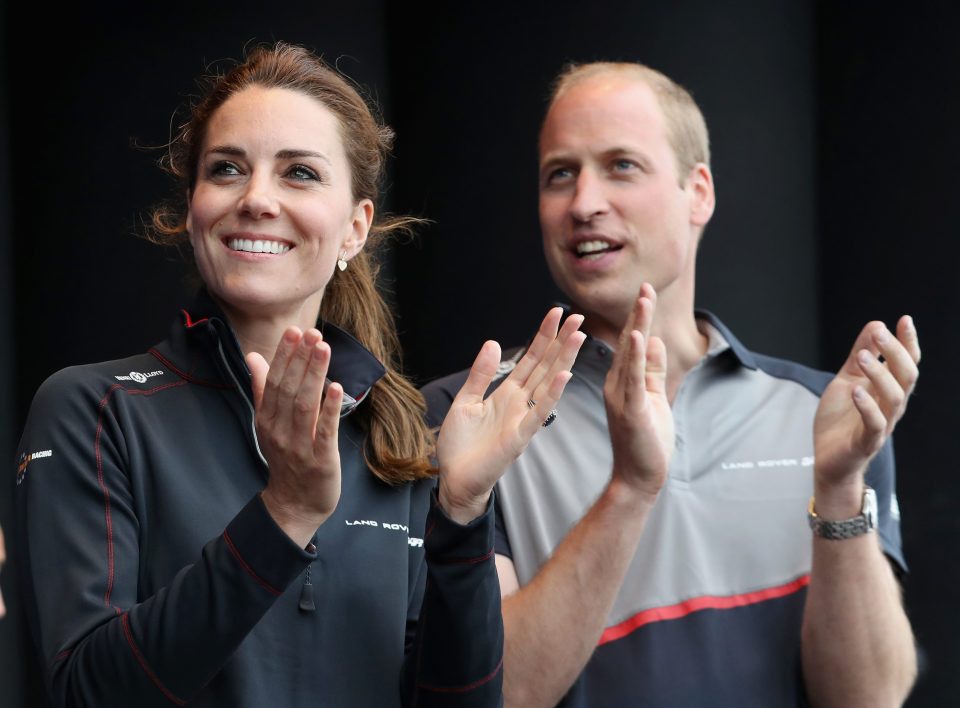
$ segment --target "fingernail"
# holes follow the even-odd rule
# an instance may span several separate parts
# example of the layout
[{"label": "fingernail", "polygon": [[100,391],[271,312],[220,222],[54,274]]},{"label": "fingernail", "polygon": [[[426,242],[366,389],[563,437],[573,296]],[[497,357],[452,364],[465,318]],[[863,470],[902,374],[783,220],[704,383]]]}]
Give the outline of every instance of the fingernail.
[{"label": "fingernail", "polygon": [[873,360],[872,355],[868,351],[864,350],[860,350],[858,353],[858,360],[861,364],[866,366],[870,365]]},{"label": "fingernail", "polygon": [[889,340],[890,336],[886,329],[882,329],[875,333],[874,337],[875,341],[878,345],[882,345],[886,344]]},{"label": "fingernail", "polygon": [[908,331],[915,333],[916,329],[914,321],[912,317],[908,315],[906,319],[906,324]]},{"label": "fingernail", "polygon": [[866,396],[866,392],[863,387],[859,386],[855,386],[853,394],[856,399],[861,400]]}]

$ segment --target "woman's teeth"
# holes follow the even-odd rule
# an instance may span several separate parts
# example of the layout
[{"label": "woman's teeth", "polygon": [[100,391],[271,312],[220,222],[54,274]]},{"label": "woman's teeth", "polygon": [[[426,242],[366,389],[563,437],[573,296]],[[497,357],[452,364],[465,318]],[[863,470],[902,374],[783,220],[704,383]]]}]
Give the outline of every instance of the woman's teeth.
[{"label": "woman's teeth", "polygon": [[282,254],[290,250],[290,246],[281,242],[268,240],[233,239],[229,239],[226,244],[231,250],[244,252],[261,253]]}]

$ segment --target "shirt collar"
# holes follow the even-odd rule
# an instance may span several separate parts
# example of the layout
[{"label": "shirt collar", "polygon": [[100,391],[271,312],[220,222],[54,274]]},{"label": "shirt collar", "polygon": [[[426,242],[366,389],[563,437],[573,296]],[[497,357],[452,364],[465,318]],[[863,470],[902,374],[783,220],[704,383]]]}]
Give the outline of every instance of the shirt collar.
[{"label": "shirt collar", "polygon": [[[709,338],[708,350],[705,358],[711,358],[729,350],[742,366],[755,371],[758,367],[754,354],[741,343],[716,315],[706,309],[696,309],[695,314],[700,331]],[[581,366],[596,363],[598,369],[603,373],[609,368],[609,362],[612,355],[610,345],[588,335],[577,361]],[[574,313],[570,305],[560,302],[554,302],[551,307],[560,306],[563,310],[563,319]],[[588,352],[587,358],[581,355]]]}]

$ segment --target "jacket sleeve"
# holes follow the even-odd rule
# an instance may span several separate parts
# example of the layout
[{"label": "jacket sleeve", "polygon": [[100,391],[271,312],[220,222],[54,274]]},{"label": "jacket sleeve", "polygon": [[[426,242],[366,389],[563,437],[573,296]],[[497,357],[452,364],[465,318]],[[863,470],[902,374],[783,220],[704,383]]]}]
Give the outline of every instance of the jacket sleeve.
[{"label": "jacket sleeve", "polygon": [[139,543],[138,497],[132,487],[122,423],[110,405],[120,386],[101,391],[84,382],[83,369],[68,369],[50,378],[35,396],[18,452],[16,487],[18,561],[22,564],[28,620],[42,659],[48,689],[55,706],[184,705],[215,675],[288,584],[300,574],[314,556],[293,544],[272,519],[256,495],[218,537],[208,541],[194,564],[184,567],[164,589],[149,597],[138,596]]},{"label": "jacket sleeve", "polygon": [[465,708],[502,706],[503,625],[500,604],[499,584],[494,563],[494,503],[492,498],[485,514],[467,525],[461,525],[449,519],[439,507],[434,489],[424,535],[426,566],[425,589],[413,641],[407,652],[402,680],[403,706],[422,708],[461,707]]}]

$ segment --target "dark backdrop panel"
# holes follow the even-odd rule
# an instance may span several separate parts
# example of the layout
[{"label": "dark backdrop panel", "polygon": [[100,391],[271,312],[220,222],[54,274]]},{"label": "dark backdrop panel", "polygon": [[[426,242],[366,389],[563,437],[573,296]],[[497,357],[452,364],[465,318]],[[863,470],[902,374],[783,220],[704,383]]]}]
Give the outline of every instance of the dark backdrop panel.
[{"label": "dark backdrop panel", "polygon": [[[468,365],[484,339],[494,337],[508,345],[523,342],[557,293],[543,262],[537,218],[537,135],[550,79],[570,60],[641,60],[686,85],[704,110],[712,135],[718,206],[702,247],[698,301],[724,318],[751,347],[815,364],[818,356],[816,313],[812,9],[800,1],[717,3],[708,0],[673,3],[642,3],[614,0],[586,7],[582,2],[552,3],[546,11],[519,4],[484,4],[480,10],[457,5],[419,10],[406,4],[391,4],[391,26],[405,20],[405,33],[392,33],[391,71],[399,137],[396,165],[396,204],[435,220],[415,246],[398,251],[396,285],[408,364],[422,381]],[[443,345],[424,333],[442,332]]]},{"label": "dark backdrop panel", "polygon": [[960,8],[949,2],[911,4],[909,13],[879,14],[874,3],[819,3],[821,115],[821,299],[823,359],[836,368],[847,354],[852,340],[865,319],[881,319],[892,325],[905,311],[914,315],[924,352],[918,389],[897,432],[898,483],[905,549],[912,571],[905,584],[907,607],[929,666],[908,706],[956,706],[960,691],[958,639],[960,635],[960,515],[956,514],[960,492],[955,461],[959,456],[956,405],[960,392],[954,358],[960,347],[960,333],[952,321],[960,303],[957,289],[958,231],[955,209],[959,184],[955,157],[960,151],[960,86],[955,77],[960,64]]}]

